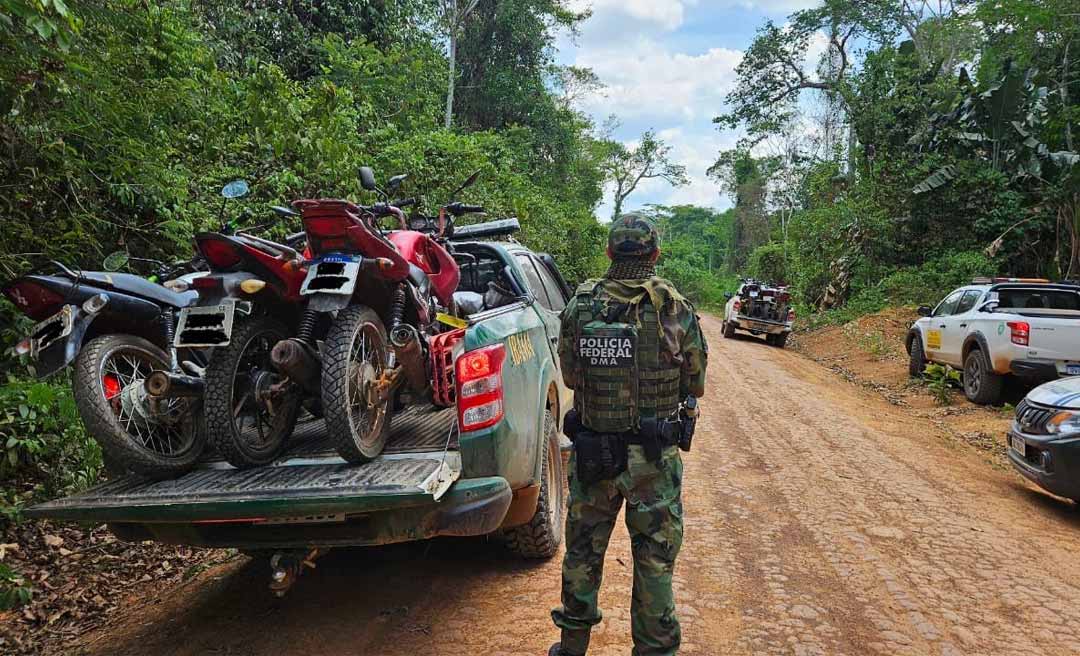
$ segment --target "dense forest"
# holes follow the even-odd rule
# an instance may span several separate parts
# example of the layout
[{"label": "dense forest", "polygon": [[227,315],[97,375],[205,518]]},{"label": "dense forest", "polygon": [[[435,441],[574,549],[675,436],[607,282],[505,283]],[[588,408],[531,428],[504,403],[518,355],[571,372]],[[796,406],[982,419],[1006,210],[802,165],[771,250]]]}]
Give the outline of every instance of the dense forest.
[{"label": "dense forest", "polygon": [[731,269],[790,283],[805,307],[844,317],[894,304],[935,302],[953,285],[987,274],[1080,279],[1080,75],[1080,6],[1073,0],[971,0],[854,2],[827,0],[817,8],[792,13],[784,25],[763,24],[737,67],[738,80],[716,122],[720,127],[743,129],[745,136],[736,148],[720,154],[710,173],[735,203],[726,220]]},{"label": "dense forest", "polygon": [[[482,173],[469,198],[496,216],[519,216],[523,242],[554,255],[568,278],[576,282],[602,271],[605,228],[595,216],[608,189],[617,211],[635,206],[628,199],[643,179],[683,185],[687,171],[651,131],[632,145],[616,142],[574,106],[574,97],[603,83],[587,69],[559,66],[554,48],[560,34],[573,33],[590,15],[566,0],[248,0],[82,0],[0,0],[0,277],[5,280],[51,258],[91,268],[117,249],[164,259],[189,254],[191,234],[218,226],[222,184],[244,177],[253,193],[229,209],[265,215],[268,206],[306,197],[362,197],[357,168],[372,165],[382,180],[398,172],[410,175],[402,191],[432,210],[473,170]],[[737,80],[715,119],[716,128],[743,135],[736,148],[719,154],[708,174],[731,203],[727,211],[684,205],[647,207],[663,231],[661,271],[703,307],[716,307],[742,274],[790,283],[804,310],[837,319],[895,304],[933,301],[951,286],[980,273],[1080,279],[1080,7],[1075,0],[826,1],[759,28],[736,70]],[[101,455],[80,426],[65,380],[38,382],[12,348],[28,325],[0,300],[0,483],[0,515],[14,521],[26,501],[86,486],[97,478]]]}]

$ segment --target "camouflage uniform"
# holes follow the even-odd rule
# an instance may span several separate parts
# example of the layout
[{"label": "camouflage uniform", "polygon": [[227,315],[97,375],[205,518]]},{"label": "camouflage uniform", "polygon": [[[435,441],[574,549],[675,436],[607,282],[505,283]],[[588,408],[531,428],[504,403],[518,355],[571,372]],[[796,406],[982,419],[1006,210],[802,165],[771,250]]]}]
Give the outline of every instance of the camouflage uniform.
[{"label": "camouflage uniform", "polygon": [[[641,446],[632,443],[629,448],[627,469],[614,479],[583,486],[577,476],[576,455],[571,455],[569,507],[566,532],[567,549],[563,565],[562,606],[552,612],[554,623],[562,629],[561,653],[576,656],[586,653],[591,627],[602,619],[597,600],[607,545],[624,499],[627,503],[625,520],[631,539],[634,567],[631,609],[634,656],[663,656],[675,654],[682,640],[672,592],[672,575],[683,537],[681,490],[683,467],[677,446],[664,447],[659,461],[649,463]],[[692,306],[668,281],[652,276],[652,255],[657,249],[655,228],[647,220],[633,214],[617,218],[609,238],[609,254],[614,260],[607,278],[584,283],[564,310],[559,352],[565,384],[574,389],[576,407],[585,382],[575,349],[580,304],[593,291],[603,304],[646,304],[658,309],[659,335],[654,341],[669,364],[678,368],[679,397],[703,395],[707,347]],[[641,417],[649,414],[648,408],[641,407]],[[627,275],[642,275],[628,280]]]}]

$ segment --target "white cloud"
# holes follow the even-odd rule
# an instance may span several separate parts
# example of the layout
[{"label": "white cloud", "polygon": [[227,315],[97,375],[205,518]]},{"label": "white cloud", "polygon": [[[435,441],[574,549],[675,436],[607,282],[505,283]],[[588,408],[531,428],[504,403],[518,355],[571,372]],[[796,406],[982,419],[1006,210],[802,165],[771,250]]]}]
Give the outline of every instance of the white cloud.
[{"label": "white cloud", "polygon": [[723,98],[735,81],[734,70],[741,58],[741,52],[724,48],[714,48],[699,55],[673,53],[651,40],[641,39],[635,42],[579,51],[575,64],[592,68],[606,87],[583,100],[583,108],[595,115],[615,114],[624,119],[650,117],[691,121],[709,120],[723,107]]},{"label": "white cloud", "polygon": [[615,13],[620,13],[643,22],[655,23],[666,30],[674,30],[681,26],[684,20],[686,6],[697,2],[689,2],[662,0],[572,0],[568,5],[577,12],[591,7],[595,15],[609,15]]}]

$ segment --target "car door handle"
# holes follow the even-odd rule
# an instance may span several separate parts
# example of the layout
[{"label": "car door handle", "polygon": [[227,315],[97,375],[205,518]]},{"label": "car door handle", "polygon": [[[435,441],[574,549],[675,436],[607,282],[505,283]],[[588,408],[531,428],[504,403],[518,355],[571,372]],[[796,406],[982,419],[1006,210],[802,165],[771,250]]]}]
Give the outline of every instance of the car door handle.
[{"label": "car door handle", "polygon": [[549,337],[549,339],[553,346],[557,346],[559,341],[559,337],[555,336]]},{"label": "car door handle", "polygon": [[947,325],[945,324],[941,324],[940,323],[939,328],[943,328],[943,329],[947,327]]},{"label": "car door handle", "polygon": [[958,325],[961,328],[965,328],[969,325],[966,323],[962,323]]}]

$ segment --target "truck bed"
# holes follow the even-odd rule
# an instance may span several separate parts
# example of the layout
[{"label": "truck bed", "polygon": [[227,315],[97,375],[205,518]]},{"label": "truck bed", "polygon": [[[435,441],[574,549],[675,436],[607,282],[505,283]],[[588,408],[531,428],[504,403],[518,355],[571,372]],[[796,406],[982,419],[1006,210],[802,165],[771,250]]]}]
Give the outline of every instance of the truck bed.
[{"label": "truck bed", "polygon": [[35,506],[26,511],[31,516],[59,519],[116,522],[225,521],[245,519],[285,519],[312,514],[349,512],[422,503],[443,495],[460,473],[460,458],[456,452],[455,409],[416,405],[394,415],[387,447],[379,458],[363,465],[348,465],[336,454],[322,420],[312,418],[298,425],[285,454],[271,466],[245,470],[234,469],[213,452],[193,471],[175,480],[153,481],[134,476],[112,480],[75,495]]}]

